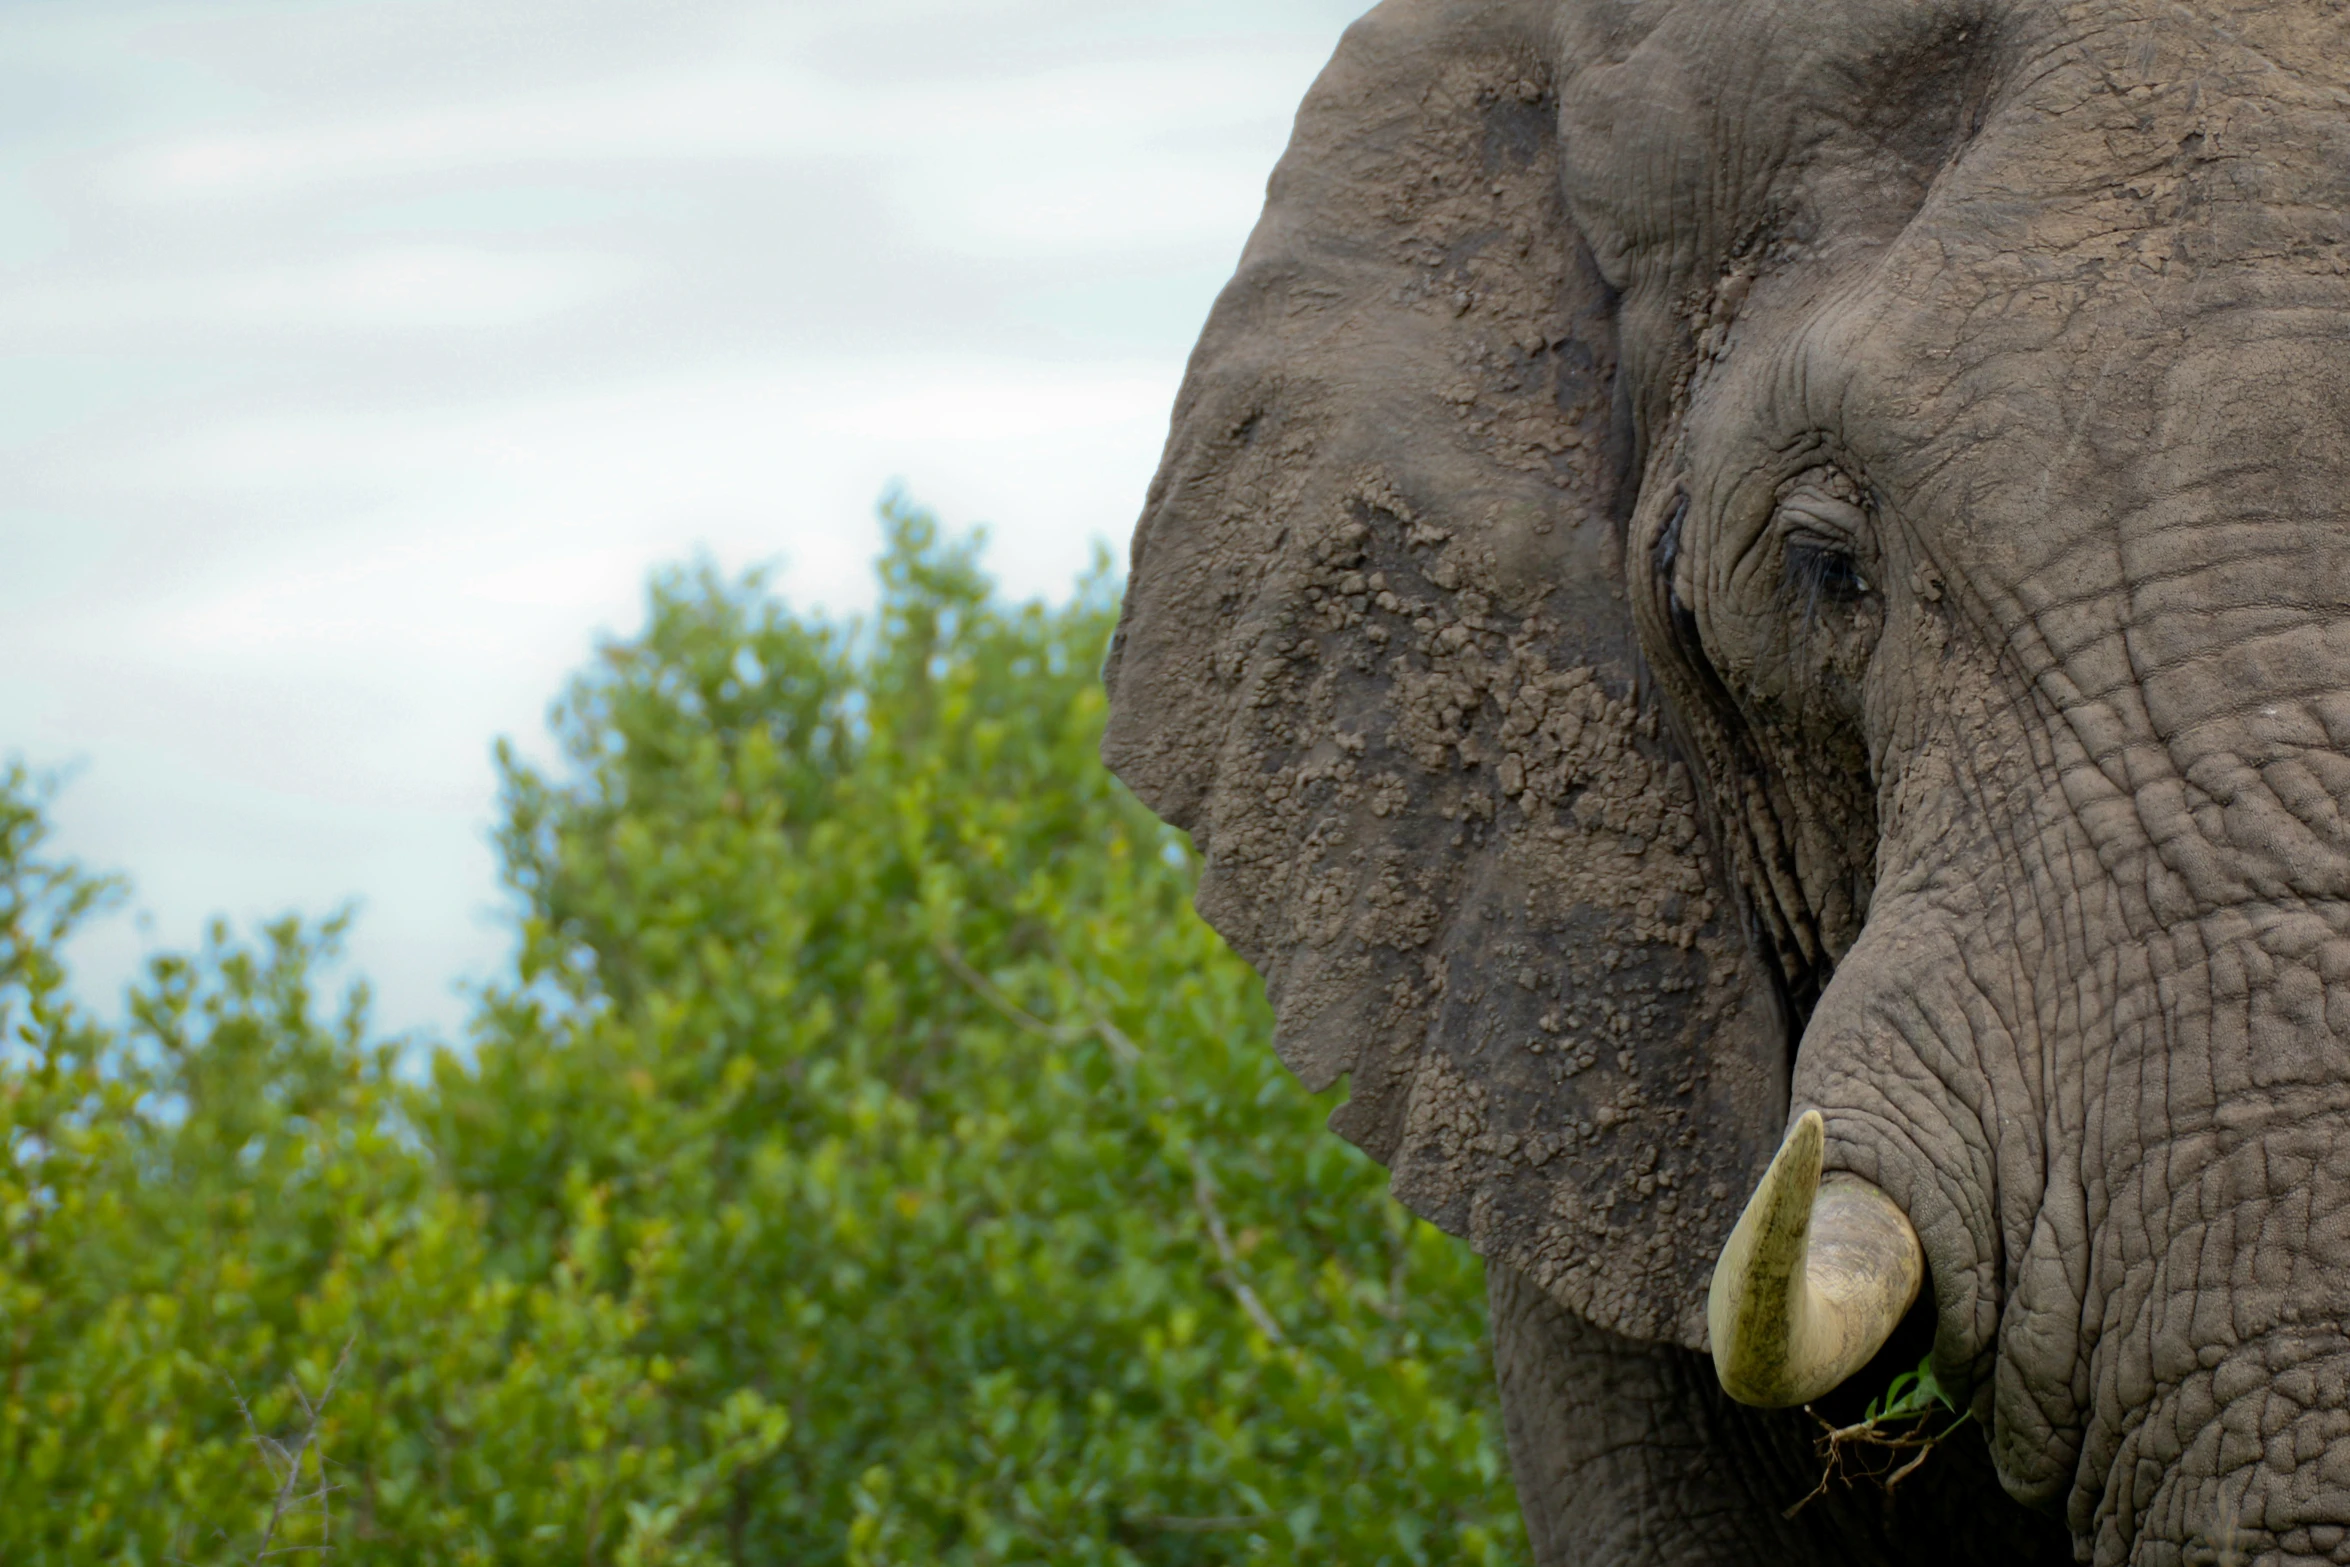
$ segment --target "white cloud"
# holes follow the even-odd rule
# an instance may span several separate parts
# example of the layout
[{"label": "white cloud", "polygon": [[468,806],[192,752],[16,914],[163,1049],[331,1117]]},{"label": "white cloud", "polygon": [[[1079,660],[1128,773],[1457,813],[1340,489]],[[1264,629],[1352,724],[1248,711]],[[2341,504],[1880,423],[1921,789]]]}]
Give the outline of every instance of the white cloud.
[{"label": "white cloud", "polygon": [[[543,546],[557,544],[564,528],[606,519],[752,514],[763,521],[795,508],[809,475],[869,457],[884,472],[962,453],[991,455],[1016,473],[1065,453],[1096,485],[1139,499],[1181,368],[1173,361],[1046,362],[940,357],[811,360],[759,369],[688,364],[658,377],[522,398],[355,411],[231,408],[158,440],[147,434],[98,458],[108,491],[158,502],[193,494],[232,494],[247,511],[317,496],[367,500],[360,527],[389,534],[389,514],[406,511],[433,533],[428,519],[490,507]],[[59,485],[97,454],[68,446],[51,451],[39,476]],[[1117,432],[1123,449],[1111,470],[1075,454],[1104,450],[1104,432]],[[97,475],[74,479],[87,492]]]},{"label": "white cloud", "polygon": [[1046,254],[1076,256],[1177,247],[1211,235],[1237,256],[1236,235],[1245,235],[1262,203],[1264,170],[1251,160],[1096,151],[1075,167],[1064,163],[1048,175],[983,157],[920,164],[903,175],[895,203],[909,227],[919,225],[935,245],[952,253],[1000,257]]},{"label": "white cloud", "polygon": [[1173,131],[1191,135],[1288,114],[1280,94],[1298,77],[1303,57],[1228,57],[1191,51],[978,80],[837,79],[779,61],[723,65],[627,80],[610,80],[337,123],[270,126],[161,139],[116,154],[113,171],[121,196],[154,200],[255,200],[321,184],[346,184],[524,165],[729,159],[970,160],[982,149],[1063,147],[1082,137],[1087,154],[1144,145]]},{"label": "white cloud", "polygon": [[1048,438],[1162,420],[1174,388],[1163,368],[1154,373],[1052,372],[1028,365],[924,366],[847,377],[838,399],[808,410],[816,428],[898,447],[929,450],[943,443]]},{"label": "white cloud", "polygon": [[562,551],[551,558],[540,550],[514,562],[460,576],[453,589],[463,602],[493,611],[528,610],[569,610],[612,603],[616,589],[634,591],[645,565],[636,551],[615,546]]},{"label": "white cloud", "polygon": [[[958,523],[990,515],[1002,522],[990,560],[1017,594],[1063,592],[1096,538],[1121,545],[1161,438],[1174,365],[1049,366],[971,361],[824,364],[757,375],[702,371],[555,400],[497,401],[388,414],[237,413],[141,452],[108,455],[132,512],[192,496],[236,495],[247,525],[233,538],[195,528],[143,538],[140,570],[116,575],[107,594],[35,605],[6,630],[7,687],[45,692],[49,727],[166,744],[206,774],[347,805],[449,798],[455,778],[487,800],[481,757],[491,734],[530,732],[565,670],[586,655],[590,630],[634,621],[647,566],[705,549],[732,567],[781,556],[793,600],[852,609],[869,599],[873,500],[900,474]],[[89,456],[67,450],[51,460],[80,466]]]},{"label": "white cloud", "polygon": [[304,332],[474,328],[530,322],[572,310],[623,288],[637,269],[623,258],[575,254],[522,254],[441,246],[374,250],[306,264],[192,275],[146,273],[102,282],[67,278],[0,290],[0,331],[17,346],[63,339],[86,345],[95,339],[131,337],[149,341],[156,329]]}]

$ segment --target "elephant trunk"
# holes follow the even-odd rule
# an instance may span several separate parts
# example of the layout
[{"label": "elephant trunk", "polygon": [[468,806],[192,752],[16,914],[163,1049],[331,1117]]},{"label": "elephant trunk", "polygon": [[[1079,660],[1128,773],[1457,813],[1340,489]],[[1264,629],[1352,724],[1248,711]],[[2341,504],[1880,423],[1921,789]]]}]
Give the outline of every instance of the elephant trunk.
[{"label": "elephant trunk", "polygon": [[1923,1254],[1915,1232],[1900,1208],[1877,1187],[1845,1175],[1822,1185],[1824,1122],[1816,1110],[1800,1116],[1723,1248],[1709,1290],[1707,1317],[1714,1362],[1723,1389],[1741,1402],[1768,1407],[1800,1406],[1834,1388],[1873,1358],[1915,1300],[1923,1278]]}]

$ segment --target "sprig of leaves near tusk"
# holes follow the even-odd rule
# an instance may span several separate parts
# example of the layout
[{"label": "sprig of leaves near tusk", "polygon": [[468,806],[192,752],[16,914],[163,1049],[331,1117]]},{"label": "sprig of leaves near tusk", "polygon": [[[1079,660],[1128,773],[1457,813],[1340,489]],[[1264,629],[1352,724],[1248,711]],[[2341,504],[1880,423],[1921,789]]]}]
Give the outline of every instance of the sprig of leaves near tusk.
[{"label": "sprig of leaves near tusk", "polygon": [[1725,1391],[1740,1402],[1767,1407],[1801,1406],[1837,1386],[1874,1356],[1914,1301],[1923,1277],[1922,1249],[1906,1216],[1885,1193],[1865,1181],[1840,1173],[1823,1184],[1824,1123],[1817,1111],[1806,1111],[1791,1130],[1723,1249],[1709,1289],[1707,1318],[1717,1375]]},{"label": "sprig of leaves near tusk", "polygon": [[[1823,1471],[1816,1487],[1782,1512],[1790,1520],[1812,1501],[1828,1494],[1838,1482],[1848,1486],[1862,1480],[1874,1481],[1888,1496],[1971,1418],[1941,1385],[1929,1354],[1912,1370],[1895,1375],[1885,1392],[1872,1400],[1860,1421],[1840,1427],[1807,1408],[1823,1430],[1817,1444]],[[1955,1416],[1941,1430],[1932,1427],[1944,1415]]]}]

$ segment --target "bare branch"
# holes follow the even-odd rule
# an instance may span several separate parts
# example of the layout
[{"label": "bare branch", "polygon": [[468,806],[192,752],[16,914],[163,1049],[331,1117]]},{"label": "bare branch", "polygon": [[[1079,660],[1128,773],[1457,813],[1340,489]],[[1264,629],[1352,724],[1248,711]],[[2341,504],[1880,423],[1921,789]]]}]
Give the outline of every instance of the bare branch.
[{"label": "bare branch", "polygon": [[[356,1342],[356,1332],[347,1341],[318,1398],[314,1402],[295,1377],[287,1379],[306,1420],[298,1442],[291,1448],[262,1432],[239,1388],[222,1372],[264,1465],[277,1484],[272,1507],[252,1560],[256,1565],[282,1556],[331,1550],[331,1484],[327,1478],[323,1450],[319,1454],[319,1481],[315,1490],[305,1494],[298,1491],[303,1460],[318,1446],[323,1414],[344,1372]],[[321,1522],[321,1543],[312,1545],[277,1545],[277,1536],[290,1514],[300,1506],[316,1505]]]},{"label": "bare branch", "polygon": [[1022,1008],[968,962],[952,944],[940,937],[934,944],[934,950],[953,972],[1000,1013],[1020,1027],[1060,1042],[1067,1042],[1082,1033],[1053,1027]]},{"label": "bare branch", "polygon": [[1114,1057],[1123,1064],[1131,1066],[1141,1059],[1141,1050],[1129,1037],[1103,1016],[1096,1015],[1093,1020],[1093,1028]]},{"label": "bare branch", "polygon": [[933,943],[937,955],[961,980],[1009,1021],[1026,1030],[1059,1043],[1071,1043],[1090,1032],[1099,1037],[1115,1059],[1128,1066],[1140,1061],[1141,1051],[1133,1041],[1105,1017],[1095,1013],[1086,1026],[1052,1026],[1021,1007],[976,968],[949,942],[941,937]]},{"label": "bare branch", "polygon": [[1244,1311],[1268,1340],[1276,1344],[1287,1344],[1286,1337],[1277,1322],[1242,1275],[1237,1254],[1230,1240],[1223,1220],[1214,1203],[1213,1191],[1205,1171],[1195,1173],[1195,1199],[1205,1220],[1212,1241],[1224,1265],[1219,1278],[1233,1294]]},{"label": "bare branch", "polygon": [[1131,1526],[1153,1530],[1183,1533],[1201,1533],[1246,1530],[1265,1527],[1277,1521],[1274,1514],[1219,1515],[1191,1517],[1145,1514],[1131,1514],[1125,1519]]}]

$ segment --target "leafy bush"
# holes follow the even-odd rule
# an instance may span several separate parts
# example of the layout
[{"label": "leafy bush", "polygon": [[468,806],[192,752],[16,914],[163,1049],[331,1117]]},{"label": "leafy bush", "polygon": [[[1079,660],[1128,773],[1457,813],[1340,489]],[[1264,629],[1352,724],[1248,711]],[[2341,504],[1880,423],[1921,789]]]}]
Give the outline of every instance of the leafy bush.
[{"label": "leafy bush", "polygon": [[480,1001],[470,1044],[415,1072],[367,1028],[364,991],[319,993],[341,926],[285,923],[157,964],[114,1029],[69,1002],[59,944],[113,889],[45,852],[41,789],[19,769],[0,788],[0,1537],[8,1563],[227,1561],[317,1544],[355,1562],[879,1563],[1517,1562],[1524,1550],[1491,1415],[1479,1267],[1465,1249],[1405,1215],[1272,1058],[1259,986],[1190,913],[1188,852],[1094,762],[1113,586],[1098,568],[1069,605],[1008,607],[925,515],[891,506],[879,616],[861,628],[790,613],[754,579],[678,570],[657,577],[643,635],[606,646],[555,710],[569,768],[550,777],[502,750],[504,869],[523,913],[515,970]]}]

